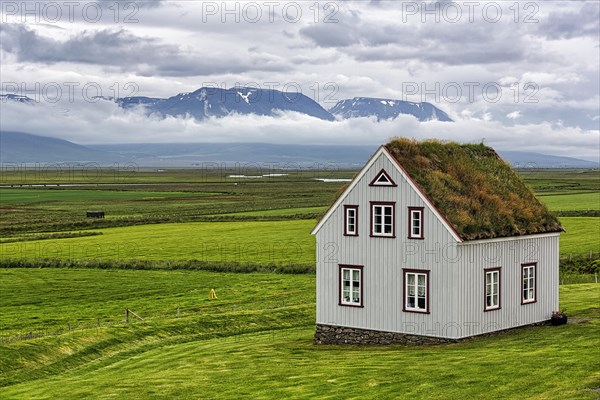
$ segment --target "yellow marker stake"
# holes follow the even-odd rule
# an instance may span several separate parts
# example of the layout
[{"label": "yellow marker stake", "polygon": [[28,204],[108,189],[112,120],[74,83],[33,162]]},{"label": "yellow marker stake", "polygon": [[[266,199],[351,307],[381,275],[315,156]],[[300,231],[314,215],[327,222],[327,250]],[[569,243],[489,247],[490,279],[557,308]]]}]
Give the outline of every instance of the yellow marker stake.
[{"label": "yellow marker stake", "polygon": [[214,288],[212,288],[209,293],[209,294],[208,298],[211,299],[217,299],[217,296],[215,291]]}]

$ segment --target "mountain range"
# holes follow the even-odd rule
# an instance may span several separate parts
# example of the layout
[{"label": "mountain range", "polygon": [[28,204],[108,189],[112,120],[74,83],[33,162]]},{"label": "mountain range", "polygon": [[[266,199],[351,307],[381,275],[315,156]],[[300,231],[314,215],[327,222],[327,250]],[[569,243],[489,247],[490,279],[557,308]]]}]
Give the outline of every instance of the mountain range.
[{"label": "mountain range", "polygon": [[[253,163],[259,165],[263,163],[278,163],[282,165],[292,163],[296,166],[311,168],[318,164],[322,168],[336,167],[343,168],[362,166],[376,150],[377,146],[323,145],[292,145],[257,143],[198,143],[142,144],[80,145],[64,140],[16,132],[5,132],[0,132],[0,158],[3,168],[8,168],[11,163],[20,164],[66,163],[71,164],[94,162],[103,165],[132,163],[140,167],[146,166],[161,167],[193,167],[209,162],[230,165],[238,163]],[[515,167],[524,168],[599,168],[599,163],[568,157],[562,157],[530,152],[506,151],[499,151],[500,155]]]},{"label": "mountain range", "polygon": [[417,103],[405,101],[363,97],[356,97],[352,99],[339,101],[334,107],[329,110],[333,115],[341,117],[345,119],[351,118],[376,116],[378,120],[396,119],[401,114],[413,115],[420,121],[437,120],[447,122],[452,122],[449,116],[444,112],[427,102]]},{"label": "mountain range", "polygon": [[[149,115],[180,117],[190,116],[200,121],[213,116],[219,118],[237,114],[247,115],[276,116],[280,113],[288,111],[300,113],[323,120],[332,121],[336,119],[343,119],[363,117],[373,117],[379,120],[394,119],[403,114],[415,116],[419,121],[436,120],[450,122],[452,121],[446,113],[427,102],[419,103],[390,99],[359,97],[339,101],[328,111],[311,98],[299,92],[286,92],[270,89],[260,89],[248,87],[238,87],[226,89],[210,87],[203,87],[195,91],[166,98],[158,98],[138,96],[121,98],[97,97],[98,100],[113,101],[126,110],[141,107]],[[16,101],[22,103],[33,103],[33,99],[23,96],[9,94],[0,96],[0,101]]]}]

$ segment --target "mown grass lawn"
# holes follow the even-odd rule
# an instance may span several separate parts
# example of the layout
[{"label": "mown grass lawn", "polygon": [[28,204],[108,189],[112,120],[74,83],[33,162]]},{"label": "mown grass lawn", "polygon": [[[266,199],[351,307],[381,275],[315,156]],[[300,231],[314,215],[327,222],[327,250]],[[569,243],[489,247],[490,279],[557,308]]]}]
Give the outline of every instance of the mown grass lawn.
[{"label": "mown grass lawn", "polygon": [[310,263],[315,261],[315,238],[309,234],[315,224],[315,220],[220,222],[211,223],[201,222],[157,224],[101,229],[96,229],[103,235],[74,238],[8,243],[0,244],[0,259],[17,258],[95,259],[135,259],[158,260],[172,259],[176,260],[189,259],[230,262],[281,263]]},{"label": "mown grass lawn", "polygon": [[[0,270],[2,291],[11,290],[16,294],[9,299],[0,299],[2,309],[15,312],[0,316],[5,327],[20,311],[22,324],[34,327],[38,320],[24,318],[49,314],[55,322],[73,320],[102,311],[110,314],[132,303],[147,320],[117,327],[83,330],[51,337],[5,343],[0,346],[0,397],[36,399],[47,398],[71,399],[92,398],[220,398],[305,398],[524,399],[596,399],[599,393],[590,389],[600,388],[600,286],[595,284],[561,285],[561,307],[566,308],[573,323],[558,327],[533,327],[450,345],[423,347],[395,346],[317,346],[312,344],[314,329],[314,275],[224,274],[201,271],[120,271],[46,269],[32,270]],[[180,302],[186,312],[181,319],[160,317]],[[205,292],[214,284],[219,300],[208,301]]]}]

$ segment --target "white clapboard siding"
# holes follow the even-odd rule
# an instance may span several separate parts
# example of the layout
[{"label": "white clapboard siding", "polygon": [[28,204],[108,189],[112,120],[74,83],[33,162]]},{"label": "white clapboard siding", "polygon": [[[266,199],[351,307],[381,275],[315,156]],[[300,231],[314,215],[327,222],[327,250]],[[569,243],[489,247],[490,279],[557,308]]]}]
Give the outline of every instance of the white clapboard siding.
[{"label": "white clapboard siding", "polygon": [[[473,332],[464,332],[463,337],[540,322],[550,318],[552,311],[558,311],[558,297],[559,233],[544,235],[533,235],[521,238],[517,237],[503,240],[471,242],[465,242],[459,246],[460,261],[457,266],[460,276],[458,280],[460,297],[459,301],[461,311],[459,317],[464,323],[468,323]],[[501,309],[484,312],[484,268],[501,267],[500,291],[501,295]],[[536,303],[521,304],[522,295],[521,263],[537,262]]]}]

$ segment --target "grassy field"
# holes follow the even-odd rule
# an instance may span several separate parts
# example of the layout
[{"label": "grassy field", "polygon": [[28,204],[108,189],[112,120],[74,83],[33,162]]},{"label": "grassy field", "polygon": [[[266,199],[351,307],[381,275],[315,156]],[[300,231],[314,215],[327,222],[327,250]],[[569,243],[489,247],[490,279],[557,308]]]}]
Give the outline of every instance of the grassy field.
[{"label": "grassy field", "polygon": [[209,261],[275,263],[310,263],[315,261],[315,239],[309,234],[316,222],[312,220],[292,220],[288,221],[210,222],[200,223],[194,222],[174,224],[170,223],[101,229],[102,235],[73,238],[6,243],[0,244],[0,259],[27,258],[82,259],[103,259],[107,260],[142,259],[166,260],[171,259],[195,259]]},{"label": "grassy field", "polygon": [[56,202],[61,207],[67,206],[71,203],[84,203],[93,208],[93,204],[100,204],[105,205],[109,202],[128,200],[156,201],[161,200],[174,200],[179,201],[189,199],[194,199],[200,197],[217,195],[220,193],[208,193],[196,192],[192,193],[176,192],[125,191],[94,189],[83,190],[61,189],[22,189],[4,188],[0,190],[0,194],[3,206],[15,205],[26,206],[39,205],[46,206]]},{"label": "grassy field", "polygon": [[[591,389],[600,387],[598,360],[600,356],[600,286],[591,284],[561,286],[561,307],[566,308],[573,323],[559,327],[550,326],[527,328],[494,337],[478,338],[457,344],[426,347],[387,346],[350,347],[316,346],[311,343],[314,330],[314,275],[226,274],[205,272],[163,271],[37,270],[0,269],[0,287],[15,294],[0,298],[2,324],[10,335],[35,330],[43,322],[51,333],[61,326],[64,332],[35,339],[8,341],[5,334],[0,348],[0,397],[5,398],[161,398],[393,398],[397,397],[451,399],[567,398],[594,399],[599,395]],[[132,321],[128,326],[123,323],[124,307],[135,309],[146,321]],[[219,299],[207,300],[209,288],[215,288]],[[181,308],[180,318],[175,318],[178,304]],[[493,373],[483,373],[492,367]]]},{"label": "grassy field", "polygon": [[[57,239],[33,240],[20,242],[0,243],[0,259],[31,258],[81,259],[121,260],[130,259],[153,260],[182,260],[195,259],[209,261],[275,263],[310,263],[315,261],[315,239],[309,234],[317,220],[284,220],[280,221],[218,222],[197,222],[157,224],[101,229],[95,230],[102,235]],[[561,234],[561,255],[577,254],[600,253],[600,219],[593,217],[562,217],[561,220],[567,232]],[[280,215],[286,215],[283,209]]]},{"label": "grassy field", "polygon": [[551,210],[560,211],[577,211],[600,210],[600,191],[593,191],[595,192],[573,193],[575,194],[566,193],[551,195],[545,195],[539,196],[539,199],[548,206]]},{"label": "grassy field", "polygon": [[600,191],[600,170],[596,169],[593,170],[589,169],[530,169],[524,168],[517,171],[521,176],[534,190],[537,194],[560,194],[577,192]]},{"label": "grassy field", "polygon": [[[227,178],[234,170],[205,171],[190,169],[186,170],[144,170],[122,175],[115,181],[109,174],[95,181],[81,172],[46,173],[48,184],[63,185],[47,187],[0,187],[0,258],[25,257],[29,258],[122,259],[127,258],[150,259],[178,259],[235,260],[257,262],[310,262],[314,260],[314,240],[307,235],[318,217],[328,208],[343,183],[315,181],[315,176],[332,178],[351,177],[354,171],[291,171],[285,176],[246,180]],[[537,190],[541,200],[558,213],[569,213],[560,217],[567,230],[561,240],[561,255],[599,253],[599,217],[577,216],[581,212],[600,212],[600,171],[582,170],[524,171],[522,177]],[[43,181],[44,174],[21,175],[4,171],[0,180],[16,186],[19,179],[28,184]],[[107,219],[85,219],[85,210],[106,211]],[[75,236],[80,232],[95,232],[103,235],[59,239],[55,236]],[[243,231],[256,232],[250,238]],[[66,185],[89,185],[74,188]],[[244,171],[250,175],[260,172]]]},{"label": "grassy field", "polygon": [[591,251],[594,253],[600,253],[600,218],[588,217],[561,217],[560,220],[566,232],[561,234],[560,249],[561,255],[576,254],[586,254]]},{"label": "grassy field", "polygon": [[[0,237],[18,236],[30,233],[67,231],[148,224],[183,222],[199,222],[216,216],[222,220],[243,220],[264,218],[281,219],[302,219],[313,218],[332,202],[341,183],[316,181],[311,176],[297,175],[278,178],[267,178],[241,182],[225,179],[220,181],[176,182],[153,183],[150,177],[148,183],[97,185],[77,189],[65,186],[20,188],[0,187]],[[105,211],[106,219],[85,219],[86,211]],[[182,173],[180,180],[189,179],[187,174]],[[351,171],[344,176],[353,176]]]},{"label": "grassy field", "polygon": [[[417,348],[399,346],[338,348],[311,345],[315,318],[314,276],[308,267],[299,275],[264,273],[220,273],[190,270],[169,270],[179,260],[199,259],[224,266],[217,271],[234,271],[238,262],[267,267],[273,264],[311,266],[315,260],[315,240],[308,234],[344,183],[318,181],[314,178],[351,178],[356,171],[286,171],[286,176],[246,180],[227,177],[233,174],[260,174],[250,170],[109,170],[93,174],[78,170],[3,170],[0,178],[0,266],[9,259],[49,258],[45,265],[55,267],[56,260],[89,260],[93,268],[0,268],[0,398],[274,398],[475,398],[598,398],[599,372],[600,288],[594,284],[561,285],[561,305],[574,323],[559,327],[535,327],[452,345]],[[567,231],[560,236],[563,260],[579,255],[579,263],[589,264],[589,253],[600,254],[600,170],[522,170],[523,177],[551,209],[557,212]],[[594,282],[593,273],[580,274],[575,267],[561,273],[561,282]],[[125,267],[150,270],[103,269],[103,260],[141,260]],[[129,308],[145,319],[124,324],[124,308]],[[85,219],[87,210],[106,211],[106,220]],[[218,300],[208,300],[210,288],[215,288]],[[154,270],[154,260],[162,260],[161,270]]]},{"label": "grassy field", "polygon": [[[39,328],[69,324],[74,328],[78,326],[97,325],[97,319],[103,324],[123,322],[123,311],[126,306],[138,313],[149,321],[176,316],[176,308],[180,307],[181,316],[200,315],[205,313],[230,312],[235,304],[237,312],[281,307],[284,302],[287,306],[303,304],[314,306],[314,275],[254,274],[216,273],[201,271],[157,271],[72,269],[0,269],[0,292],[14,294],[0,298],[2,337],[10,336]],[[208,292],[214,287],[219,301],[208,300]]]}]

